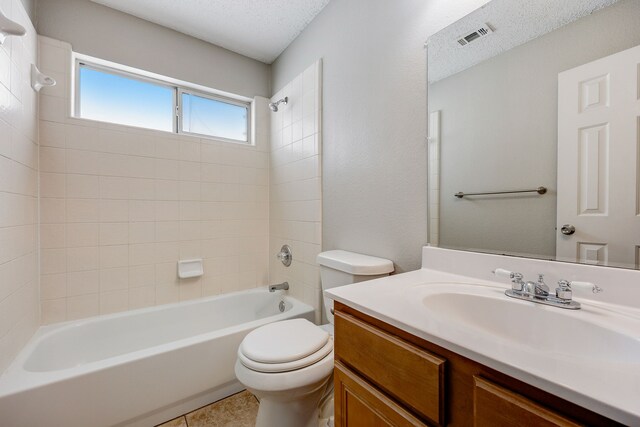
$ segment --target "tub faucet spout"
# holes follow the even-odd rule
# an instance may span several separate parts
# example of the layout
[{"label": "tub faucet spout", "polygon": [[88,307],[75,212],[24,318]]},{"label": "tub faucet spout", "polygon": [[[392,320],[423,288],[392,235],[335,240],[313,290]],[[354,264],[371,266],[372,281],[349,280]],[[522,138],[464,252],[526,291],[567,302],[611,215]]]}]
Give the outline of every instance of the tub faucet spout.
[{"label": "tub faucet spout", "polygon": [[287,290],[289,289],[289,285],[288,282],[285,281],[285,282],[278,284],[270,285],[269,288],[269,292],[274,292],[277,290]]}]

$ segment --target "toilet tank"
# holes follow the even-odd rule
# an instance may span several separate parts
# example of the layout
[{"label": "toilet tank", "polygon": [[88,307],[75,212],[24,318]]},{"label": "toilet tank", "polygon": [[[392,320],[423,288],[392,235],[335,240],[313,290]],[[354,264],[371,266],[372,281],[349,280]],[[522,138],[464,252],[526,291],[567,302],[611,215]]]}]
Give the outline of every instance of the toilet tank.
[{"label": "toilet tank", "polygon": [[[317,257],[317,261],[320,266],[321,285],[323,291],[334,287],[346,285],[379,278],[387,276],[394,271],[393,262],[386,259],[340,250],[333,250],[320,253]],[[332,300],[323,296],[324,306],[327,318],[332,325],[334,321],[334,317],[331,311],[334,304]]]}]

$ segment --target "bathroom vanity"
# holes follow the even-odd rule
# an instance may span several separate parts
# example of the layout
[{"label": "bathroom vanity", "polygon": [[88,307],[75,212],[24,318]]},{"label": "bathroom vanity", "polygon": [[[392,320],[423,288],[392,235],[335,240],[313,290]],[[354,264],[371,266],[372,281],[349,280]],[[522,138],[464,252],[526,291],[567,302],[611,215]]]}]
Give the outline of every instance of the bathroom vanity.
[{"label": "bathroom vanity", "polygon": [[[335,301],[335,426],[420,426],[427,425],[470,426],[569,426],[584,425],[595,426],[640,425],[640,365],[637,348],[640,319],[637,307],[624,306],[616,299],[630,289],[640,276],[638,271],[601,269],[597,267],[456,251],[428,247],[423,249],[423,269],[325,292]],[[607,290],[602,295],[576,294],[583,307],[578,310],[568,310],[509,298],[503,293],[511,284],[492,277],[490,266],[516,269],[529,278],[535,272],[546,272],[554,283],[564,278],[589,277]]]},{"label": "bathroom vanity", "polygon": [[346,427],[383,425],[406,426],[446,425],[455,426],[576,426],[580,425],[599,426],[623,425],[559,398],[495,370],[364,314],[338,302],[336,306],[335,365],[335,392],[336,426]]}]

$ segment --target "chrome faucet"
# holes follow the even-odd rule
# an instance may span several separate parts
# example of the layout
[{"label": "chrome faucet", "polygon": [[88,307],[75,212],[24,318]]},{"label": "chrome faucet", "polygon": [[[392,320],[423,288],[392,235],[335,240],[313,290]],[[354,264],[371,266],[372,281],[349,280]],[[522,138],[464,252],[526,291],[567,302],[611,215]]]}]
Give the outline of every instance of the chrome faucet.
[{"label": "chrome faucet", "polygon": [[537,297],[548,297],[550,289],[549,288],[545,283],[544,280],[544,275],[539,273],[538,278],[538,282],[534,284],[534,295]]},{"label": "chrome faucet", "polygon": [[274,292],[277,290],[287,290],[289,289],[289,285],[288,282],[285,281],[285,282],[278,284],[270,285],[269,288],[269,292]]},{"label": "chrome faucet", "polygon": [[581,304],[572,300],[572,287],[580,287],[591,290],[595,294],[604,291],[600,287],[592,283],[587,282],[560,280],[555,291],[555,295],[551,295],[549,287],[545,283],[543,274],[538,274],[538,282],[529,281],[525,282],[521,273],[512,272],[502,269],[497,269],[492,272],[498,276],[507,277],[511,279],[512,283],[511,289],[506,290],[505,294],[510,297],[562,308],[571,309],[581,309]]}]

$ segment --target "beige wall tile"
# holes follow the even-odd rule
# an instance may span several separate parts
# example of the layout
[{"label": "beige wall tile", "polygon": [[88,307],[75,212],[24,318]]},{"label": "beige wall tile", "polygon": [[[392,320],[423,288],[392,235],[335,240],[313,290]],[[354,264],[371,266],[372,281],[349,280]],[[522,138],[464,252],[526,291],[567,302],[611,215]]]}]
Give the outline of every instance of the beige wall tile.
[{"label": "beige wall tile", "polygon": [[161,201],[180,200],[180,181],[174,180],[165,180],[157,179],[155,182],[155,196],[156,200]]},{"label": "beige wall tile", "polygon": [[40,269],[42,274],[62,273],[66,272],[66,249],[42,249],[40,257],[41,257],[41,265]]},{"label": "beige wall tile", "polygon": [[100,293],[117,290],[121,290],[129,288],[129,271],[128,267],[119,267],[121,268],[100,269]]},{"label": "beige wall tile", "polygon": [[95,199],[99,198],[99,176],[87,175],[66,174],[66,192],[67,198],[80,199]]},{"label": "beige wall tile", "polygon": [[100,264],[99,251],[99,247],[80,247],[78,248],[68,248],[66,257],[67,265],[67,271],[71,272],[93,270],[98,269]]},{"label": "beige wall tile", "polygon": [[101,199],[99,206],[99,218],[101,223],[114,222],[124,222],[129,220],[129,200],[119,200]]},{"label": "beige wall tile", "polygon": [[40,173],[40,193],[41,197],[66,198],[66,177],[64,174],[44,173]]},{"label": "beige wall tile", "polygon": [[98,130],[97,128],[89,126],[79,126],[67,124],[65,127],[66,137],[66,148],[71,149],[97,151],[99,151]]},{"label": "beige wall tile", "polygon": [[[301,103],[285,107],[281,116],[271,114],[271,146],[269,226],[270,248],[271,253],[277,252],[282,244],[288,243],[296,255],[291,267],[286,269],[277,260],[270,258],[269,265],[270,281],[288,280],[291,284],[291,294],[316,308],[316,320],[320,322],[320,309],[321,305],[319,272],[315,258],[321,247],[321,197],[320,136],[317,124],[317,118],[321,103],[320,97],[318,64],[314,64],[283,89],[284,92],[299,91],[298,99],[302,99]],[[273,97],[278,98],[280,93]]]},{"label": "beige wall tile", "polygon": [[111,245],[125,245],[129,243],[129,223],[125,222],[119,223],[114,222],[110,223],[100,223],[99,242],[100,246]]},{"label": "beige wall tile", "polygon": [[157,243],[143,243],[139,244],[133,244],[129,245],[129,266],[137,266],[150,264],[154,264],[156,261],[156,247]]},{"label": "beige wall tile", "polygon": [[40,200],[40,211],[41,221],[43,224],[52,223],[62,223],[66,221],[66,200],[63,198],[56,199],[50,198],[46,198],[42,197]]},{"label": "beige wall tile", "polygon": [[67,276],[65,272],[60,274],[49,274],[41,276],[40,285],[40,294],[42,300],[47,300],[63,298],[67,297],[67,291],[66,286]]},{"label": "beige wall tile", "polygon": [[[50,126],[42,126],[42,152],[38,152],[37,138],[38,134],[37,97],[29,87],[30,71],[29,64],[36,61],[37,45],[29,41],[35,40],[35,30],[28,19],[21,2],[5,2],[3,9],[12,11],[12,15],[19,17],[27,33],[23,39],[9,38],[0,49],[0,138],[0,348],[0,375],[31,336],[42,319],[48,322],[64,319],[64,297],[60,301],[52,299],[64,295],[65,250],[63,245],[64,235],[63,227],[49,226],[44,227],[43,246],[38,269],[38,188],[39,180],[38,167],[41,162],[45,175],[41,182],[41,196],[64,196],[64,174],[65,170],[64,149],[64,139]],[[38,270],[50,276],[43,283],[42,297],[50,301],[42,305],[40,300]],[[50,203],[46,203],[45,220],[52,222],[59,219]],[[48,114],[53,112],[46,99],[43,108]]]},{"label": "beige wall tile", "polygon": [[141,221],[155,221],[155,201],[145,201],[131,200],[129,203],[129,220],[134,222]]},{"label": "beige wall tile", "polygon": [[99,224],[95,223],[68,223],[66,226],[66,247],[70,248],[94,246],[98,246],[99,242]]},{"label": "beige wall tile", "polygon": [[151,285],[151,286],[136,287],[129,290],[129,309],[134,309],[152,306],[156,304],[155,290],[155,286]]},{"label": "beige wall tile", "polygon": [[100,314],[100,301],[99,294],[95,293],[96,294],[90,294],[71,297],[67,299],[67,320],[72,320],[94,316]]},{"label": "beige wall tile", "polygon": [[99,153],[90,151],[82,150],[66,149],[66,172],[70,174],[82,174],[97,175],[99,172]]},{"label": "beige wall tile", "polygon": [[129,245],[115,245],[113,246],[102,246],[99,248],[100,256],[100,268],[104,269],[120,267],[124,267],[128,266],[129,262]]},{"label": "beige wall tile", "polygon": [[41,248],[45,249],[58,248],[66,248],[66,235],[65,224],[42,224],[40,227],[40,242]]},{"label": "beige wall tile", "polygon": [[101,176],[100,179],[100,197],[103,199],[119,199],[123,200],[129,198],[129,180],[123,177]]},{"label": "beige wall tile", "polygon": [[190,300],[200,298],[202,295],[202,282],[201,278],[195,278],[193,279],[186,279],[180,281],[179,290],[179,297],[180,301]]},{"label": "beige wall tile", "polygon": [[59,298],[61,299],[49,300],[43,300],[40,307],[41,313],[41,323],[45,325],[58,322],[65,321],[67,317],[67,311],[66,307],[67,299],[65,298]]},{"label": "beige wall tile", "polygon": [[134,178],[130,179],[128,184],[129,188],[129,199],[136,200],[155,200],[155,180],[151,179]]},{"label": "beige wall tile", "polygon": [[90,294],[94,294],[99,292],[100,278],[99,270],[91,270],[89,271],[71,272],[67,273],[67,294],[69,297]]},{"label": "beige wall tile", "polygon": [[86,223],[90,222],[95,223],[99,222],[100,214],[99,208],[100,204],[98,200],[94,199],[66,199],[66,218],[68,223]]},{"label": "beige wall tile", "polygon": [[128,282],[130,288],[143,287],[153,287],[156,282],[156,269],[155,264],[146,264],[148,265],[129,266],[129,278]]},{"label": "beige wall tile", "polygon": [[[252,287],[269,279],[268,264],[270,154],[263,135],[269,135],[270,117],[265,100],[260,101],[260,147],[247,147],[215,141],[87,121],[68,120],[65,116],[68,92],[62,86],[42,95],[40,126],[42,147],[40,151],[41,237],[43,286],[41,310],[47,323],[173,302]],[[3,147],[11,147],[13,137],[3,139],[0,132],[0,171],[11,170],[6,188],[23,188],[32,194],[33,201],[16,201],[16,210],[5,219],[17,223],[29,223],[23,212],[36,211],[37,174],[25,165],[36,164],[32,143],[21,142],[22,163],[3,165]],[[181,282],[177,277],[177,260],[204,257],[206,275],[199,279]],[[70,49],[63,44],[39,43],[45,61],[62,70],[51,72],[68,73],[60,64],[70,62]],[[35,245],[35,232],[17,231],[2,241],[19,242],[18,236],[30,236]],[[312,144],[305,148],[302,142],[297,150],[310,156]],[[295,134],[305,131],[302,112]],[[24,182],[14,179],[17,175],[25,176]]]},{"label": "beige wall tile", "polygon": [[46,147],[41,147],[39,151],[40,153],[40,172],[59,173],[66,173],[65,149]]},{"label": "beige wall tile", "polygon": [[166,304],[178,302],[180,301],[180,293],[179,288],[177,284],[173,285],[165,284],[157,284],[155,288],[156,294],[156,304]]},{"label": "beige wall tile", "polygon": [[48,122],[41,121],[40,123],[39,144],[42,146],[46,146],[60,148],[65,148],[66,145],[65,128],[63,124]]},{"label": "beige wall tile", "polygon": [[132,244],[153,243],[155,240],[155,228],[156,222],[133,222],[128,224],[129,228],[129,243]]}]

